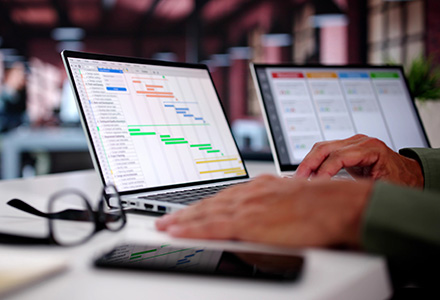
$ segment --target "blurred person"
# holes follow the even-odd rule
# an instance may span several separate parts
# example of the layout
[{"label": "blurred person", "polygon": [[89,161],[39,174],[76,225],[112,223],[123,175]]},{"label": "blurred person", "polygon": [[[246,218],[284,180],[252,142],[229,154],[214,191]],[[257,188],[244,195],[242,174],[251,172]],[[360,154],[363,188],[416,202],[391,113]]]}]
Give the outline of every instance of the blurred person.
[{"label": "blurred person", "polygon": [[[238,185],[171,215],[167,215],[157,220],[156,227],[176,237],[214,239],[230,239],[293,247],[318,247],[347,246],[399,259],[418,259],[437,258],[440,250],[440,149],[402,149],[399,154],[391,150],[381,141],[361,134],[344,140],[317,143],[298,168],[295,178],[288,179],[265,175],[245,184]],[[330,180],[331,176],[337,173],[343,167],[357,180]]]},{"label": "blurred person", "polygon": [[10,68],[6,70],[5,75],[0,94],[0,132],[6,132],[22,124],[24,120],[26,111],[26,101],[27,97],[26,92],[26,72],[25,65],[21,62],[15,62]]}]

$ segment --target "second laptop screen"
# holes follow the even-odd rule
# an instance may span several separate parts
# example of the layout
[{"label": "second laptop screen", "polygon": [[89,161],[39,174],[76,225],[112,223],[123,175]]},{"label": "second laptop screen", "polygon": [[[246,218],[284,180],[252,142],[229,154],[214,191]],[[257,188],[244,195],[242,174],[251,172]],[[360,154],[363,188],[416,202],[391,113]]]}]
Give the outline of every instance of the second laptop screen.
[{"label": "second laptop screen", "polygon": [[277,149],[279,161],[283,165],[298,165],[316,142],[346,138],[359,133],[378,138],[383,141],[391,148],[395,150],[405,147],[427,147],[426,140],[403,77],[399,68],[363,69],[331,68],[283,68],[257,67],[257,73],[268,119],[270,124],[275,145]]}]

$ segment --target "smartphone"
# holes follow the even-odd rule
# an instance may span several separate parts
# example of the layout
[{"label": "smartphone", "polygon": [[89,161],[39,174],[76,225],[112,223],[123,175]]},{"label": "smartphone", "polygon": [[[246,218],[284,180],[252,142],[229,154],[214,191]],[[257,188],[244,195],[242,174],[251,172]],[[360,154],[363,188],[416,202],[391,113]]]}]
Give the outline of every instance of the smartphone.
[{"label": "smartphone", "polygon": [[114,249],[95,260],[95,266],[102,268],[117,268],[153,271],[170,272],[240,277],[283,281],[290,280],[296,280],[300,276],[304,263],[303,257],[296,255],[285,255],[250,252],[228,251],[196,246],[186,247],[176,247],[169,244],[152,244],[146,245],[126,244],[117,246]]}]

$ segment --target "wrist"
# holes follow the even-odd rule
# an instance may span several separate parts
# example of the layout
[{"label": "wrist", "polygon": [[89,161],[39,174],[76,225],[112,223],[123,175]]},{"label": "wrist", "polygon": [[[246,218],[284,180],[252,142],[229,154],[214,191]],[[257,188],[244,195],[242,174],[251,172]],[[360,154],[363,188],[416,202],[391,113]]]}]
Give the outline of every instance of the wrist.
[{"label": "wrist", "polygon": [[373,189],[374,180],[361,180],[357,181],[345,180],[337,181],[321,180],[311,181],[314,194],[314,198],[326,199],[326,203],[331,203],[331,207],[326,207],[328,218],[323,218],[325,230],[328,238],[328,245],[345,245],[358,248],[361,244],[361,235],[363,215],[365,211]]},{"label": "wrist", "polygon": [[347,214],[343,224],[345,229],[342,233],[342,243],[350,246],[357,247],[361,246],[361,236],[363,215],[367,206],[373,189],[374,181],[368,180],[361,180],[356,182],[350,182],[345,187],[341,187],[341,197],[345,197],[347,200]]},{"label": "wrist", "polygon": [[423,189],[424,187],[424,177],[422,169],[418,161],[414,159],[405,157],[407,167],[407,172],[404,173],[406,173],[408,177],[406,180],[408,186]]}]

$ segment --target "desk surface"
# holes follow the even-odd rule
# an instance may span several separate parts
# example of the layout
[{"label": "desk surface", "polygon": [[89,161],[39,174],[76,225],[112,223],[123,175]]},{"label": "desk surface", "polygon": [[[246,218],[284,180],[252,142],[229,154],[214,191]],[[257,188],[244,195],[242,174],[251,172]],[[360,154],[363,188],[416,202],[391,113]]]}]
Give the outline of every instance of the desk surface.
[{"label": "desk surface", "polygon": [[[101,232],[84,245],[68,248],[39,246],[29,247],[0,246],[0,259],[12,253],[30,256],[40,253],[65,258],[68,264],[68,270],[54,277],[14,293],[7,299],[170,299],[348,299],[384,299],[390,296],[391,290],[384,260],[382,258],[359,253],[313,249],[302,250],[306,263],[302,278],[294,283],[276,283],[237,279],[200,276],[191,276],[142,272],[97,269],[92,266],[93,258],[122,241],[171,242],[183,245],[191,241],[174,239],[154,229],[155,216],[134,214],[129,214],[126,228],[119,233]],[[101,184],[98,177],[94,171],[82,171],[56,175],[43,176],[32,179],[0,181],[1,198],[0,203],[0,228],[20,232],[29,229],[32,218],[5,205],[10,198],[19,198],[32,204],[36,207],[44,210],[49,196],[54,192],[67,187],[81,188],[92,200],[98,196]],[[246,243],[196,241],[204,245],[223,247],[229,249],[248,249],[283,253],[296,251],[289,249],[284,249]],[[250,173],[254,175],[264,172],[274,173],[273,163],[247,163]]]}]

